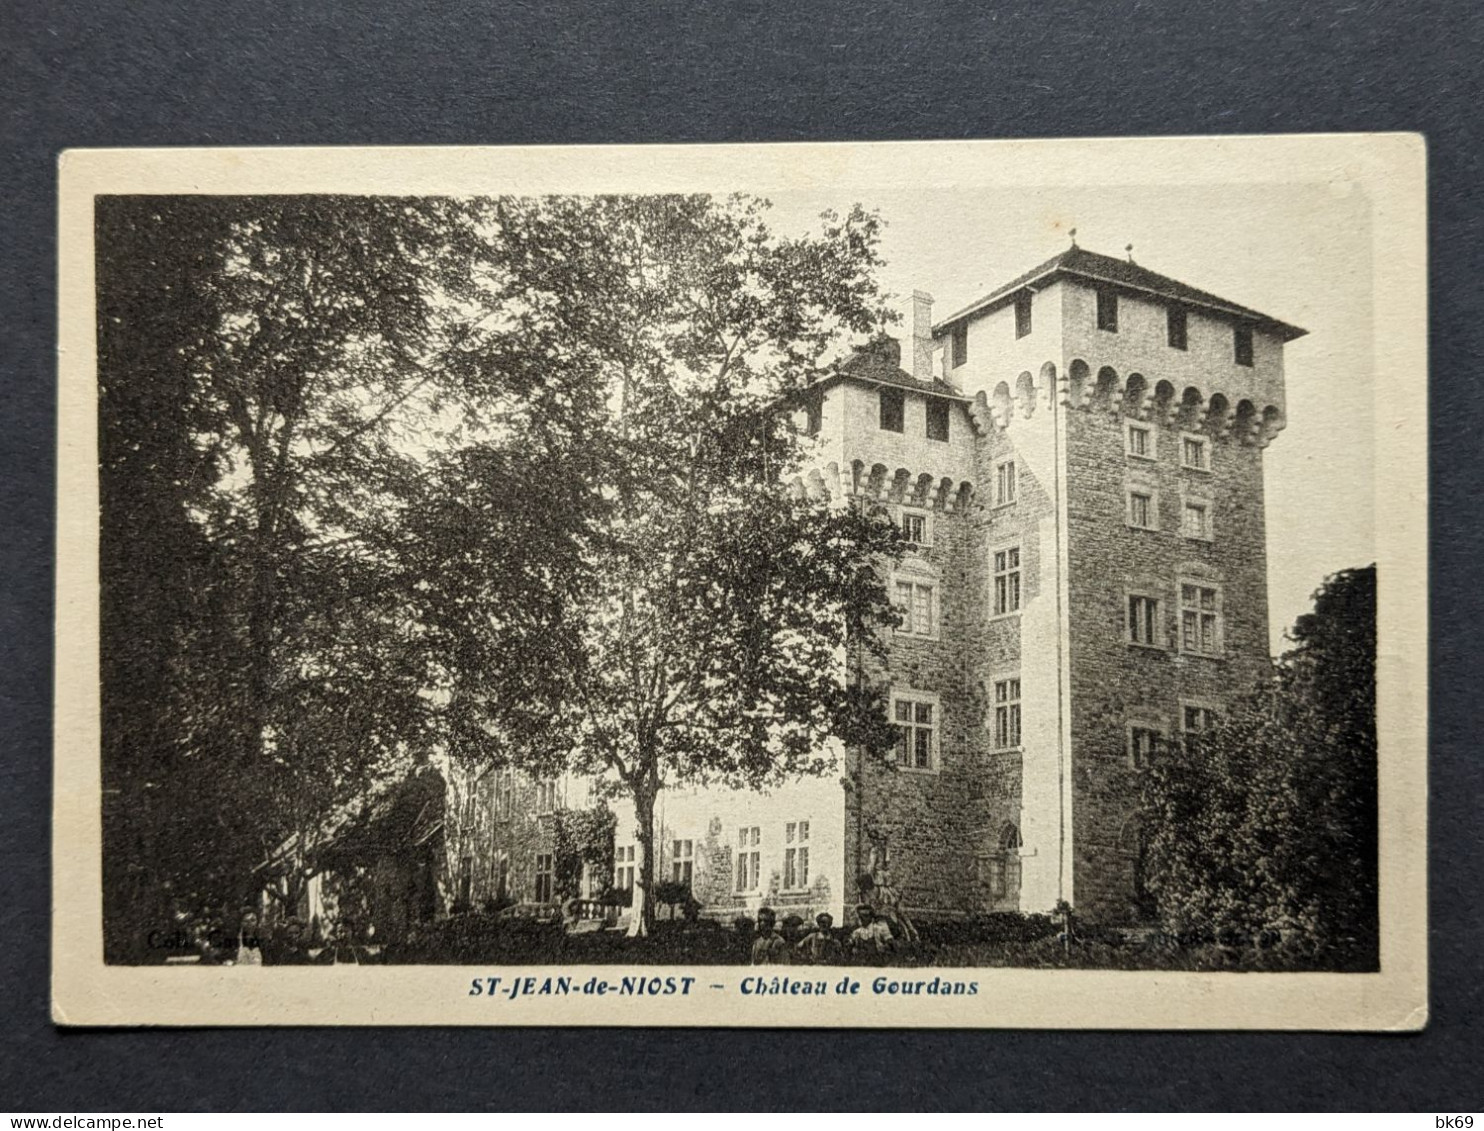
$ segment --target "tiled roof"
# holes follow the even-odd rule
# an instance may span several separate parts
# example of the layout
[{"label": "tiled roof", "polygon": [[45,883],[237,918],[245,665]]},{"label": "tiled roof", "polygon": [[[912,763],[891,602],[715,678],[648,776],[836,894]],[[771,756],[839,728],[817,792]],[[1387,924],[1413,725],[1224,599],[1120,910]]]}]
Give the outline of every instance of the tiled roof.
[{"label": "tiled roof", "polygon": [[1305,334],[1305,330],[1160,274],[1128,260],[1103,255],[1073,246],[939,322],[933,328],[934,335],[944,333],[952,324],[1010,301],[1015,293],[1034,281],[1050,282],[1055,277],[1071,276],[1154,294],[1189,306],[1207,309],[1251,322],[1259,328],[1289,341]]},{"label": "tiled roof", "polygon": [[381,855],[392,855],[427,842],[441,826],[445,816],[446,786],[443,776],[432,768],[424,768],[390,786],[342,824],[316,849],[315,859],[321,866],[332,867],[338,863],[370,861]]},{"label": "tiled roof", "polygon": [[857,346],[851,356],[835,366],[834,371],[814,384],[821,385],[843,377],[905,388],[928,394],[966,400],[960,392],[942,379],[920,380],[902,368],[900,363],[901,343],[891,337],[881,336],[864,345]]}]

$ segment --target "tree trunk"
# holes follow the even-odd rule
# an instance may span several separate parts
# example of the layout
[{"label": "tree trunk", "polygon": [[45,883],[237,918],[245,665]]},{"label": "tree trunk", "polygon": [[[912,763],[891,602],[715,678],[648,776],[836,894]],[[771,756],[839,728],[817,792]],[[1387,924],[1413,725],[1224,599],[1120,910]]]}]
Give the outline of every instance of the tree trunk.
[{"label": "tree trunk", "polygon": [[638,868],[631,907],[631,919],[628,931],[629,937],[642,937],[651,935],[655,916],[654,893],[655,844],[654,817],[657,783],[647,777],[634,791],[636,832],[639,848]]}]

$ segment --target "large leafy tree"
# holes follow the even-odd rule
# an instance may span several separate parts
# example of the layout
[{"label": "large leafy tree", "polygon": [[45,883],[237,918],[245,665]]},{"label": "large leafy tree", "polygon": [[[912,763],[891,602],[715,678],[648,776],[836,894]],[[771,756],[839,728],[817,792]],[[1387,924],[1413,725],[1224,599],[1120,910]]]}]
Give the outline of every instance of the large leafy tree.
[{"label": "large leafy tree", "polygon": [[[875,627],[894,619],[875,565],[898,550],[893,528],[852,509],[796,496],[785,485],[803,453],[782,409],[825,365],[844,334],[870,332],[882,318],[876,286],[878,220],[859,210],[825,218],[818,234],[780,238],[764,224],[765,206],[754,199],[667,196],[497,201],[492,213],[496,304],[506,314],[494,352],[600,390],[598,403],[545,490],[519,493],[517,505],[568,509],[585,530],[581,555],[530,585],[551,601],[562,630],[525,649],[518,667],[500,635],[459,634],[492,651],[482,668],[495,686],[469,681],[456,692],[474,745],[490,735],[508,756],[538,773],[566,767],[601,775],[633,802],[640,859],[633,930],[646,931],[653,915],[656,798],[669,785],[701,781],[753,786],[826,767],[818,752],[828,737],[880,747],[890,739],[879,703],[844,675],[847,639],[875,640]],[[447,565],[456,604],[466,627],[489,607],[479,594],[491,565],[468,556]],[[467,476],[457,507],[464,525],[513,505],[498,475]]]},{"label": "large leafy tree", "polygon": [[[828,735],[876,746],[890,738],[876,703],[842,677],[845,641],[893,618],[873,563],[898,545],[890,527],[784,490],[801,452],[779,409],[819,371],[840,336],[876,326],[876,220],[858,210],[799,240],[773,236],[756,201],[658,197],[470,201],[316,197],[125,201],[106,213],[100,329],[104,487],[105,683],[105,762],[114,775],[125,855],[201,900],[236,899],[258,884],[253,869],[287,843],[303,846],[327,816],[406,763],[408,753],[442,745],[460,757],[602,773],[634,800],[644,892],[653,888],[655,797],[669,783],[702,779],[751,784],[824,767],[816,752]],[[128,649],[131,613],[148,622],[140,649]],[[161,694],[146,707],[134,693],[144,685]]]},{"label": "large leafy tree", "polygon": [[1289,635],[1293,646],[1279,660],[1275,679],[1233,709],[1217,728],[1156,765],[1148,777],[1149,883],[1166,926],[1185,937],[1253,943],[1283,939],[1318,960],[1365,966],[1376,962],[1378,841],[1375,705],[1375,568],[1369,567],[1331,575],[1316,594],[1314,611],[1300,618]]},{"label": "large leafy tree", "polygon": [[414,522],[458,447],[506,436],[537,437],[572,427],[561,418],[581,399],[564,394],[560,374],[536,374],[491,351],[487,229],[473,202],[423,198],[128,198],[100,208],[100,408],[104,496],[105,763],[118,799],[120,860],[153,861],[161,880],[211,902],[244,896],[256,883],[251,870],[297,833],[301,845],[335,808],[367,793],[375,779],[437,740],[451,661],[434,653],[408,595],[425,581]]}]

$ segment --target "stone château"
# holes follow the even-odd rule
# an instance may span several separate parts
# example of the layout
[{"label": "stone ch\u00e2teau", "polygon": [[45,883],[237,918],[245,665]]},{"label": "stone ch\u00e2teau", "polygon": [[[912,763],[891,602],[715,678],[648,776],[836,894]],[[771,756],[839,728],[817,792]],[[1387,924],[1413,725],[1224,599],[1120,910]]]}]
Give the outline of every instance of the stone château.
[{"label": "stone ch\u00e2teau", "polygon": [[[782,915],[832,911],[838,923],[859,897],[862,875],[890,883],[913,918],[960,918],[996,911],[1048,911],[1061,899],[1102,922],[1135,922],[1146,914],[1138,804],[1140,771],[1211,721],[1269,669],[1262,451],[1284,425],[1283,347],[1304,330],[1123,260],[1075,246],[936,322],[928,294],[914,294],[910,343],[878,338],[808,389],[799,423],[812,437],[812,461],[793,489],[840,502],[886,508],[914,546],[888,579],[903,616],[884,665],[864,671],[885,693],[900,737],[891,766],[840,748],[834,773],[763,791],[663,790],[656,810],[657,880],[688,883],[707,915],[728,919],[770,904]],[[532,782],[493,770],[477,783],[451,776],[447,839],[451,902],[553,900],[552,814],[586,803],[583,782]],[[585,875],[586,894],[632,885],[639,862],[631,812],[619,805],[613,875]]]}]

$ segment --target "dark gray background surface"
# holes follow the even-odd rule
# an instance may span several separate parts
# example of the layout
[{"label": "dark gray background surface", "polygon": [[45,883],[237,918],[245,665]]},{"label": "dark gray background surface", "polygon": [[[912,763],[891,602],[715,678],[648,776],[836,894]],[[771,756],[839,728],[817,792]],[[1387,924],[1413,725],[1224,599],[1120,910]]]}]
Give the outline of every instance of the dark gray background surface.
[{"label": "dark gray background surface", "polygon": [[[961,4],[733,3],[433,4],[95,2],[9,0],[0,11],[0,703],[0,1110],[391,1109],[1141,1109],[1208,1108],[1481,1110],[1481,843],[1478,678],[1480,518],[1481,192],[1480,55],[1484,18],[1478,3],[1027,3]],[[1430,144],[1433,533],[1431,852],[1432,1026],[1422,1035],[364,1030],[57,1032],[48,1021],[55,332],[55,158],[63,147],[745,141],[1143,135],[1364,130],[1424,131]],[[1424,373],[1389,393],[1391,412],[1424,412]]]}]

